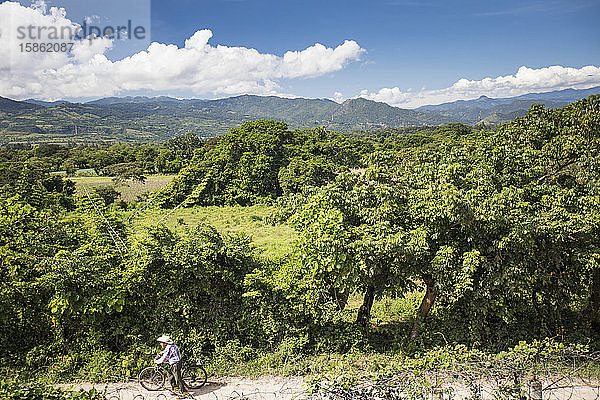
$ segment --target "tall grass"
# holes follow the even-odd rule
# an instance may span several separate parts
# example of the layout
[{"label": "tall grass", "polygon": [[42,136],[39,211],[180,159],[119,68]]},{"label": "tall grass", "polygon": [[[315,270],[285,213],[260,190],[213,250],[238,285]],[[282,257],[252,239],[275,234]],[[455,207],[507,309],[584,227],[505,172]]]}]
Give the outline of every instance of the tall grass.
[{"label": "tall grass", "polygon": [[87,187],[93,188],[103,186],[113,186],[121,195],[118,200],[129,201],[137,200],[143,194],[158,190],[165,186],[173,179],[174,175],[151,175],[146,178],[145,182],[134,181],[130,180],[120,184],[114,182],[111,177],[102,176],[82,177],[72,177],[68,178],[75,183],[76,194],[83,194],[82,188],[83,184]]},{"label": "tall grass", "polygon": [[273,206],[259,204],[250,206],[214,206],[182,208],[176,210],[169,215],[172,210],[165,210],[157,208],[151,208],[142,211],[134,218],[132,227],[136,232],[140,232],[145,228],[161,223],[171,229],[182,232],[191,227],[201,222],[214,226],[222,234],[234,235],[242,233],[250,236],[259,253],[266,257],[279,258],[290,252],[296,236],[295,232],[287,225],[280,225],[274,226],[265,222],[264,218],[273,210]]}]

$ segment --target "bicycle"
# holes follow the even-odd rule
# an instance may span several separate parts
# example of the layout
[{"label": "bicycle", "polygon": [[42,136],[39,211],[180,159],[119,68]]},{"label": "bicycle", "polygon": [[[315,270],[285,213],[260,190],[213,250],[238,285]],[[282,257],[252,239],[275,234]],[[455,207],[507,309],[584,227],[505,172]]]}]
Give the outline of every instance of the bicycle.
[{"label": "bicycle", "polygon": [[190,389],[199,389],[207,383],[208,376],[207,372],[203,366],[204,362],[203,359],[197,359],[190,362],[187,362],[185,357],[183,357],[182,379],[185,386]]},{"label": "bicycle", "polygon": [[[172,376],[171,372],[162,364],[161,364],[145,368],[138,374],[138,381],[142,387],[150,391],[156,391],[164,388],[166,380]],[[187,389],[198,389],[206,384],[208,376],[206,371],[203,366],[203,360],[199,359],[191,363],[185,362],[185,358],[183,358],[182,377],[184,385]]]}]

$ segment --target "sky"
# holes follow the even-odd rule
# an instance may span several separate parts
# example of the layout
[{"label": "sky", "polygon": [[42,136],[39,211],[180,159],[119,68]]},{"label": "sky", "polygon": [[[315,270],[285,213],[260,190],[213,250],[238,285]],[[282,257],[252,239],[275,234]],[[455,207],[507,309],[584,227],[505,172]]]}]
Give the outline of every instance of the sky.
[{"label": "sky", "polygon": [[[16,99],[83,100],[109,96],[144,95],[148,96],[167,95],[182,98],[217,98],[243,94],[276,95],[289,97],[328,98],[340,101],[361,96],[405,108],[481,97],[510,97],[526,93],[600,86],[600,0],[543,1],[323,0],[214,0],[210,1],[178,0],[106,0],[99,2],[79,0],[1,2],[0,12],[0,96]],[[81,34],[75,39],[49,36],[52,28],[84,26],[103,29],[123,25],[122,37],[91,37]],[[71,46],[69,50],[50,53],[23,49],[36,42]],[[140,35],[132,37],[135,28]]]}]

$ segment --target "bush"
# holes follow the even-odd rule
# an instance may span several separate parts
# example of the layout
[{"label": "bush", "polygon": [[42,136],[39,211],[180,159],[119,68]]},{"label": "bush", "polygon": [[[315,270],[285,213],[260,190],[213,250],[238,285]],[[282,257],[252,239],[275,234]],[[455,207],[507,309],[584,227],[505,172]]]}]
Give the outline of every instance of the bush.
[{"label": "bush", "polygon": [[112,186],[99,186],[94,189],[95,193],[102,199],[107,206],[115,202],[116,199],[120,197],[120,193]]},{"label": "bush", "polygon": [[104,394],[94,389],[87,391],[82,389],[76,392],[44,385],[37,383],[21,383],[0,381],[0,399],[7,400],[104,400]]}]

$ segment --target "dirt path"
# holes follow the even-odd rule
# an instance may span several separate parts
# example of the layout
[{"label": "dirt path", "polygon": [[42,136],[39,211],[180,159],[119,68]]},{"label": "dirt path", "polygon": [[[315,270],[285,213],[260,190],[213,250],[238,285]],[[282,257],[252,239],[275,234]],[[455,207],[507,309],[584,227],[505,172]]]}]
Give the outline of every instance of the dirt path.
[{"label": "dirt path", "polygon": [[[304,382],[302,378],[294,377],[263,377],[258,379],[236,378],[225,378],[212,381],[200,389],[192,391],[192,398],[199,400],[203,399],[220,400],[306,400],[304,392]],[[168,390],[151,392],[144,389],[136,382],[129,383],[110,383],[94,384],[86,383],[71,385],[60,385],[63,387],[78,390],[82,388],[86,390],[93,388],[102,391],[106,389],[106,400],[170,400],[178,397]]]},{"label": "dirt path", "polygon": [[[262,377],[257,379],[243,378],[224,378],[212,381],[202,388],[192,392],[190,399],[233,400],[306,400],[307,396],[305,390],[306,386],[302,377]],[[172,392],[167,390],[151,392],[144,389],[136,382],[125,383],[93,384],[88,383],[71,385],[59,385],[66,388],[77,390],[81,388],[88,390],[93,387],[101,391],[106,390],[106,400],[172,400],[178,397]],[[544,391],[543,400],[600,400],[600,386],[589,386],[581,382],[571,382],[572,386],[558,388],[554,390]],[[465,385],[453,384],[454,399],[463,399],[472,398],[471,392]],[[492,390],[484,385],[481,394],[481,398],[486,400],[495,398]]]}]

